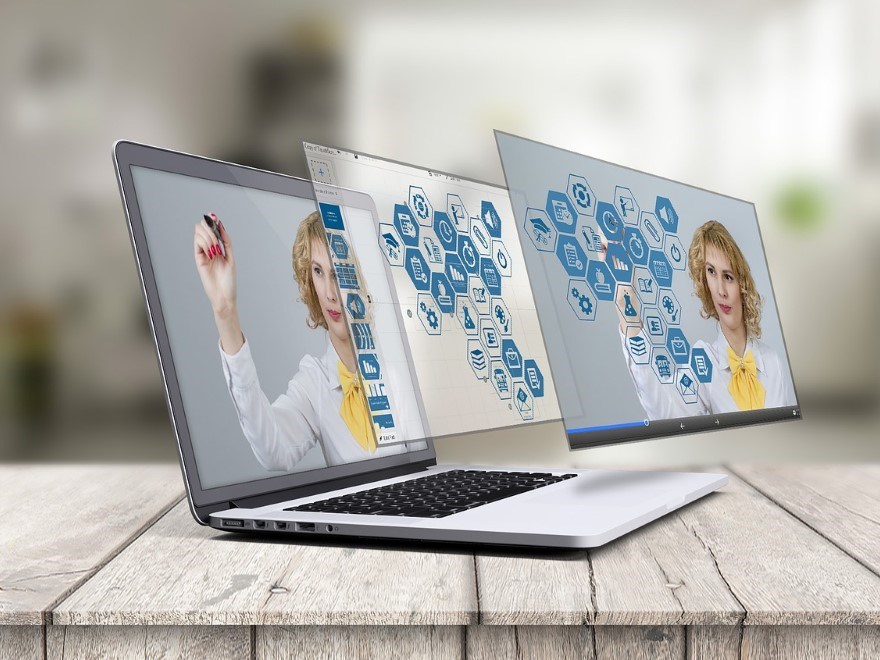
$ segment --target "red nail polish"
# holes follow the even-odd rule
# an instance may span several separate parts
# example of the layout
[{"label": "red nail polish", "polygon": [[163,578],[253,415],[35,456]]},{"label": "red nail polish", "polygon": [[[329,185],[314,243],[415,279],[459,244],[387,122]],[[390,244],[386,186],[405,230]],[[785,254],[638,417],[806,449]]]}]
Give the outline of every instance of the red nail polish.
[{"label": "red nail polish", "polygon": [[217,218],[216,214],[212,212],[211,214],[210,212],[210,216],[214,219],[216,220]]},{"label": "red nail polish", "polygon": [[216,256],[219,254],[219,250],[218,250],[216,245],[212,245],[211,248],[212,253],[215,257]]}]

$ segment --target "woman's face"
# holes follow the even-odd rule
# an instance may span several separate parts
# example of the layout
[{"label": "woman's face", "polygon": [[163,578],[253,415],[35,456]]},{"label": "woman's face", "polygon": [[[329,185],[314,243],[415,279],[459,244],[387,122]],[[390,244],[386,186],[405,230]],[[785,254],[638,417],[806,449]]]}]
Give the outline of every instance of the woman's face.
[{"label": "woman's face", "polygon": [[340,340],[347,340],[349,335],[338,297],[335,271],[332,266],[327,248],[323,241],[316,240],[312,241],[311,250],[312,261],[311,266],[311,275],[317,297],[330,333]]},{"label": "woman's face", "polygon": [[713,245],[707,245],[705,253],[705,275],[716,313],[721,324],[729,330],[738,332],[744,326],[742,298],[740,286],[733,272],[732,266],[727,256]]}]

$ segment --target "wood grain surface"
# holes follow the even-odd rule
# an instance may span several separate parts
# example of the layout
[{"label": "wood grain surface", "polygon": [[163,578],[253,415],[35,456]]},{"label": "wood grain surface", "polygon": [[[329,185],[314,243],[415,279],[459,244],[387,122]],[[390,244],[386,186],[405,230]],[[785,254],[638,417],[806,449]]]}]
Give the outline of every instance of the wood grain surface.
[{"label": "wood grain surface", "polygon": [[118,466],[35,465],[0,466],[0,521],[0,619],[0,625],[13,624],[40,625],[44,623],[44,612],[89,578],[96,570],[183,497],[184,491],[179,467],[170,465]]},{"label": "wood grain surface", "polygon": [[451,625],[475,622],[477,612],[473,556],[465,552],[411,551],[359,544],[294,543],[286,538],[245,537],[195,525],[183,501],[53,611],[53,619],[57,624],[100,625]]}]

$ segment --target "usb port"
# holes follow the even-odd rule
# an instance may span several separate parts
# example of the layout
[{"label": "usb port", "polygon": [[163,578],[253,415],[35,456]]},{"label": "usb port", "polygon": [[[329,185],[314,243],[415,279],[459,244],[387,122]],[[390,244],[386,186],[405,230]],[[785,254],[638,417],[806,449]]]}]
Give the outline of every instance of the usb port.
[{"label": "usb port", "polygon": [[230,527],[244,527],[244,521],[235,519],[224,519],[223,526]]},{"label": "usb port", "polygon": [[275,525],[276,529],[281,530],[286,530],[288,526],[288,522],[275,522]]},{"label": "usb port", "polygon": [[296,523],[296,527],[297,531],[312,532],[316,531],[316,525],[313,523]]},{"label": "usb port", "polygon": [[254,522],[254,527],[258,529],[264,529],[266,525],[266,521],[256,520]]}]

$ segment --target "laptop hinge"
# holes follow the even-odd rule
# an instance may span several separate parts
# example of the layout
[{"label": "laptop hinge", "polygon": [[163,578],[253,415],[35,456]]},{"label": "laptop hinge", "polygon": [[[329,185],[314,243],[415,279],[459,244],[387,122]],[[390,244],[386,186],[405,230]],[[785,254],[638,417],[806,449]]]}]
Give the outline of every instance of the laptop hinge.
[{"label": "laptop hinge", "polygon": [[433,460],[397,466],[373,472],[359,474],[308,485],[227,501],[228,508],[254,508],[321,493],[351,487],[426,470],[437,463]]}]

